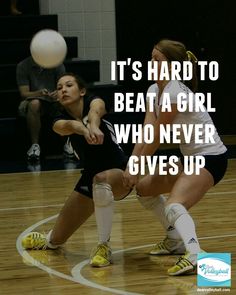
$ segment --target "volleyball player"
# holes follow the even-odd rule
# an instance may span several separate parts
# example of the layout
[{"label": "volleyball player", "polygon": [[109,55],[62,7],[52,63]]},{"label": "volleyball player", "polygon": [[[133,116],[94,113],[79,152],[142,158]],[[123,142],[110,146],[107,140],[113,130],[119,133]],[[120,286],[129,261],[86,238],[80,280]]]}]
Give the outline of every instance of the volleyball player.
[{"label": "volleyball player", "polygon": [[47,236],[37,232],[28,233],[22,240],[22,246],[26,249],[56,248],[63,244],[87,219],[93,212],[95,206],[95,214],[98,230],[99,242],[96,248],[92,253],[90,262],[92,266],[102,267],[110,264],[111,260],[111,250],[109,244],[112,222],[114,199],[118,200],[124,198],[131,190],[123,185],[123,171],[126,166],[126,158],[121,147],[117,144],[112,125],[103,117],[107,112],[105,102],[100,97],[92,95],[86,95],[86,88],[82,80],[73,74],[67,73],[58,79],[57,88],[57,93],[59,102],[63,108],[62,112],[55,111],[53,118],[53,130],[60,135],[70,137],[70,141],[75,153],[79,158],[84,168],[81,176],[73,191],[65,203],[59,215],[53,228]]},{"label": "volleyball player", "polygon": [[[150,253],[158,255],[165,254],[180,254],[184,252],[186,253],[178,259],[175,265],[168,270],[169,275],[178,275],[195,272],[197,263],[197,254],[201,251],[193,220],[188,210],[198,202],[210,188],[217,184],[224,176],[227,166],[227,160],[226,149],[215,129],[213,142],[204,143],[205,134],[203,129],[202,138],[202,143],[195,142],[193,133],[189,142],[184,140],[183,129],[180,130],[180,150],[182,154],[178,162],[178,171],[177,175],[172,175],[167,167],[167,175],[160,174],[158,168],[153,175],[148,175],[140,180],[138,175],[131,175],[128,166],[124,174],[124,184],[131,188],[135,185],[139,200],[144,207],[153,211],[167,232],[166,238],[152,249]],[[155,45],[152,52],[152,60],[158,62],[159,73],[163,62],[168,63],[170,71],[172,61],[177,61],[182,64],[185,61],[191,61],[193,69],[193,78],[189,81],[180,81],[167,79],[160,79],[159,75],[155,84],[151,85],[148,91],[156,93],[156,98],[154,104],[155,112],[150,112],[148,106],[144,124],[152,124],[154,127],[154,141],[150,144],[141,143],[135,145],[132,155],[138,157],[142,156],[153,155],[158,149],[160,145],[160,126],[170,124],[185,124],[189,127],[192,124],[202,124],[203,128],[207,124],[214,126],[212,119],[206,110],[196,112],[195,110],[191,111],[179,112],[177,106],[177,96],[180,92],[186,94],[197,91],[197,60],[194,54],[186,49],[185,45],[180,42],[164,39]],[[199,175],[194,174],[188,175],[184,172],[183,161],[183,156],[203,156],[205,160],[205,167],[200,169]],[[162,110],[163,99],[165,92],[169,94],[171,105],[171,111]],[[169,193],[168,199],[162,194]]]}]

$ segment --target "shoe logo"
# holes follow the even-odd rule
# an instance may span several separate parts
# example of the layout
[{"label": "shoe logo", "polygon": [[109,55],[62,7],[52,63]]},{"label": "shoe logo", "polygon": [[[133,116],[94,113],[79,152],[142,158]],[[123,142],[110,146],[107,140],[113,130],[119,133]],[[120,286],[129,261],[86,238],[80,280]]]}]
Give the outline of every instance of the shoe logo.
[{"label": "shoe logo", "polygon": [[171,226],[169,226],[167,230],[170,231],[175,230],[175,228]]},{"label": "shoe logo", "polygon": [[191,238],[188,243],[188,244],[197,243],[197,241],[193,238]]}]

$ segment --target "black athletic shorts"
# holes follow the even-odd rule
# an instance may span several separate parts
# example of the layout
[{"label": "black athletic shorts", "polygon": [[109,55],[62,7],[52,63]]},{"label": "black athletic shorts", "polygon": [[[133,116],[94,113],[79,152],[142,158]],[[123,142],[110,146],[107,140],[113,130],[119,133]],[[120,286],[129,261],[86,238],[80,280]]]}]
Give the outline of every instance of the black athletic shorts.
[{"label": "black athletic shorts", "polygon": [[[203,156],[205,159],[205,164],[204,168],[210,172],[213,177],[214,181],[214,185],[215,185],[223,178],[227,168],[228,159],[227,152],[225,152],[225,153],[217,155],[200,155]],[[180,158],[182,165],[184,164],[184,158],[182,155]]]},{"label": "black athletic shorts", "polygon": [[102,167],[104,168],[97,170],[99,169],[86,169],[82,170],[82,175],[79,180],[74,189],[75,191],[80,193],[90,198],[92,198],[92,188],[93,180],[94,176],[100,172],[115,168],[122,169],[120,170],[125,170],[128,159],[129,158],[124,157],[123,159],[119,159],[121,160],[115,164],[113,163],[110,164],[112,165],[106,165]]}]

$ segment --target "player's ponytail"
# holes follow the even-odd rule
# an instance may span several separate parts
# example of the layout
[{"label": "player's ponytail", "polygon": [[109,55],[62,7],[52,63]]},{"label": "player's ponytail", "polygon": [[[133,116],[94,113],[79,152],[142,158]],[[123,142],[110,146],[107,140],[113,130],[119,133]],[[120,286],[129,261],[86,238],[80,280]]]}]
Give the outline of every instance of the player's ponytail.
[{"label": "player's ponytail", "polygon": [[[198,85],[197,68],[197,59],[195,55],[190,51],[187,51],[185,46],[182,42],[167,39],[163,39],[157,43],[154,47],[155,48],[165,55],[165,56],[169,62],[176,61],[178,61],[182,63],[185,61],[189,61],[192,63],[193,67],[193,76],[191,80],[189,81],[181,81],[187,86],[194,92],[198,91],[197,90]],[[181,74],[183,75],[183,71]]]},{"label": "player's ponytail", "polygon": [[197,70],[197,64],[198,60],[196,56],[190,51],[186,51],[186,59],[192,63],[193,69],[193,76],[191,80],[186,82],[185,84],[194,92],[196,92],[198,87],[198,83]]}]

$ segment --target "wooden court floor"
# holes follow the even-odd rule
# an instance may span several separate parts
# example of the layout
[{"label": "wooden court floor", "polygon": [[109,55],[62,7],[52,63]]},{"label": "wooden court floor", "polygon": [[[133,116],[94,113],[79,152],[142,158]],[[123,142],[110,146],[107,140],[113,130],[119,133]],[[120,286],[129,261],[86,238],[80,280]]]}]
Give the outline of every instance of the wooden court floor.
[{"label": "wooden court floor", "polygon": [[236,160],[230,160],[229,167],[224,179],[205,196],[202,201],[191,210],[192,216],[194,217],[201,246],[205,251],[213,253],[226,252],[232,254],[232,286],[228,292],[210,292],[200,292],[197,288],[197,279],[195,275],[176,277],[169,277],[166,272],[167,268],[175,262],[176,256],[153,257],[147,254],[152,244],[163,238],[164,233],[158,222],[154,220],[150,212],[144,210],[132,194],[124,200],[116,203],[111,245],[113,249],[113,265],[102,269],[92,268],[88,265],[88,259],[91,249],[96,245],[97,237],[94,215],[71,237],[63,248],[59,250],[33,251],[23,251],[20,245],[21,234],[34,230],[47,232],[51,228],[64,201],[72,189],[80,174],[79,170],[26,173],[0,174],[0,198],[1,202],[0,217],[0,295],[17,294],[37,295],[46,294],[52,295],[115,294],[180,294],[236,294]]}]

